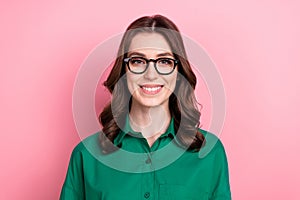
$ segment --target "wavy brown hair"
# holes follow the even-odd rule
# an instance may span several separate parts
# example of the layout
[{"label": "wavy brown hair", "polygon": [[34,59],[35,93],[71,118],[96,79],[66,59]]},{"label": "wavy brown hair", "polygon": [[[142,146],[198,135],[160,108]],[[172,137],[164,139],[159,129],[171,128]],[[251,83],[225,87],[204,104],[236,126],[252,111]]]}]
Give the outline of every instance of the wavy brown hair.
[{"label": "wavy brown hair", "polygon": [[170,46],[175,58],[179,60],[178,69],[178,78],[174,92],[169,96],[169,108],[171,116],[174,120],[174,126],[176,134],[176,140],[179,145],[190,150],[194,150],[199,151],[202,145],[206,141],[203,135],[198,128],[199,127],[200,113],[197,107],[197,103],[194,92],[197,80],[195,75],[188,61],[182,38],[177,27],[172,21],[165,17],[160,15],[142,17],[132,22],[126,30],[124,34],[119,47],[118,54],[112,69],[104,85],[110,92],[112,94],[112,98],[109,104],[104,108],[99,117],[99,120],[103,127],[101,134],[99,136],[100,145],[103,153],[109,153],[119,149],[112,144],[114,140],[119,133],[121,129],[125,124],[126,115],[129,113],[131,105],[131,95],[127,87],[126,80],[123,78],[126,72],[123,60],[127,55],[128,49],[134,36],[141,32],[158,33],[162,35],[167,41]]}]

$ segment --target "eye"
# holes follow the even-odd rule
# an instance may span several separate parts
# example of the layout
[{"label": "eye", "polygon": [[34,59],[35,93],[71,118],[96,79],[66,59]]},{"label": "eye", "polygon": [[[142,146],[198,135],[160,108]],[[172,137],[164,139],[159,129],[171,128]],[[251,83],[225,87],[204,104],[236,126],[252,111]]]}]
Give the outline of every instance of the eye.
[{"label": "eye", "polygon": [[134,57],[130,59],[130,64],[134,66],[137,65],[145,65],[146,63],[146,61],[142,58],[136,58]]},{"label": "eye", "polygon": [[158,64],[163,65],[169,66],[173,66],[174,61],[172,59],[166,58],[161,58],[160,60],[159,58]]}]

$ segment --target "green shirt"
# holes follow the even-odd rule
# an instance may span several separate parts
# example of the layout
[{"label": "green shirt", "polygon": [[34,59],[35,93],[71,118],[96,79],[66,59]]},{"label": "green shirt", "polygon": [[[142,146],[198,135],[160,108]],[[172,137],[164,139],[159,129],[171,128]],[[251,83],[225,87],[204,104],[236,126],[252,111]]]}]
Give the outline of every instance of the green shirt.
[{"label": "green shirt", "polygon": [[135,132],[131,129],[127,117],[125,127],[119,134],[114,141],[115,145],[122,145],[120,149],[107,155],[102,155],[98,141],[99,133],[93,134],[85,139],[75,147],[72,153],[66,177],[60,196],[60,200],[79,200],[83,199],[90,200],[122,200],[126,199],[133,200],[211,200],[226,200],[231,199],[231,195],[229,183],[228,168],[226,156],[223,146],[216,136],[206,131],[200,129],[206,139],[206,145],[198,152],[186,151],[184,148],[177,146],[174,128],[173,118],[166,132],[159,137],[150,148],[146,139],[142,137],[141,133]]}]

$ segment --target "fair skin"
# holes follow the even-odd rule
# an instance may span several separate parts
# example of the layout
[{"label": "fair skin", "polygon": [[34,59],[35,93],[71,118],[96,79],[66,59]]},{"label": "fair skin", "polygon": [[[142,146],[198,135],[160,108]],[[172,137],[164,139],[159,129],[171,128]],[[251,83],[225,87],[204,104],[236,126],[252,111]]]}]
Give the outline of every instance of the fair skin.
[{"label": "fair skin", "polygon": [[[142,74],[135,74],[131,72],[126,67],[127,81],[128,88],[132,96],[132,103],[130,113],[130,124],[135,131],[140,131],[145,138],[146,138],[150,148],[159,136],[165,132],[171,119],[170,112],[168,106],[170,96],[175,89],[177,76],[177,66],[171,75],[162,75],[158,74],[154,67],[154,63],[150,62],[147,70]],[[157,33],[139,33],[133,38],[129,47],[128,57],[132,57],[136,56],[143,57],[147,59],[168,58],[174,58],[170,46],[163,36]]]}]

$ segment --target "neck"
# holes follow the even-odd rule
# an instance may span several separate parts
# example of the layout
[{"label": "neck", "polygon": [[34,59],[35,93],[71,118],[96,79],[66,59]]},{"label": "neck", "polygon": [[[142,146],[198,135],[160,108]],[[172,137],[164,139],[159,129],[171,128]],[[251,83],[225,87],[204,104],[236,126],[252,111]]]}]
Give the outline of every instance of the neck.
[{"label": "neck", "polygon": [[133,129],[134,130],[142,133],[142,134],[145,138],[149,138],[153,137],[157,138],[166,131],[170,122],[171,118],[170,112],[168,107],[168,103],[153,107],[149,107],[141,106],[140,105],[133,102],[132,101],[132,105],[129,116],[130,118],[130,124]]}]

